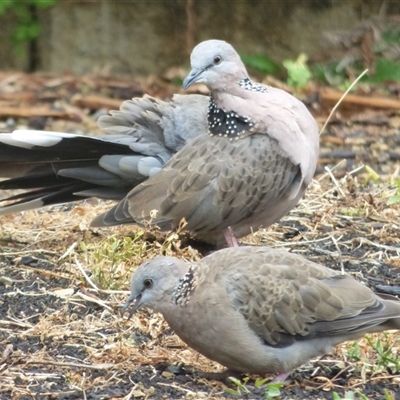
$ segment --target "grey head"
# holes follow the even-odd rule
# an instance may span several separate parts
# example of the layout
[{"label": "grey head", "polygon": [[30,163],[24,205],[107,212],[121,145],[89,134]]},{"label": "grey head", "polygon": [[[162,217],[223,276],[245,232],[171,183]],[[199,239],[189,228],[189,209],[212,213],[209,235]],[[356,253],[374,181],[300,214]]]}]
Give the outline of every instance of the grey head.
[{"label": "grey head", "polygon": [[191,56],[191,65],[192,69],[183,82],[183,88],[186,89],[195,83],[203,83],[207,85],[210,90],[226,90],[227,87],[234,82],[236,83],[241,80],[248,78],[246,69],[238,54],[232,46],[224,41],[218,40],[207,40],[197,45],[193,50]]},{"label": "grey head", "polygon": [[129,314],[129,319],[140,307],[148,307],[157,312],[161,312],[160,307],[167,302],[169,303],[174,289],[178,283],[179,279],[183,277],[189,268],[190,264],[172,257],[161,256],[148,261],[139,266],[132,276],[130,288],[131,292],[130,296],[122,308],[122,314],[124,314],[132,302],[136,301]]}]

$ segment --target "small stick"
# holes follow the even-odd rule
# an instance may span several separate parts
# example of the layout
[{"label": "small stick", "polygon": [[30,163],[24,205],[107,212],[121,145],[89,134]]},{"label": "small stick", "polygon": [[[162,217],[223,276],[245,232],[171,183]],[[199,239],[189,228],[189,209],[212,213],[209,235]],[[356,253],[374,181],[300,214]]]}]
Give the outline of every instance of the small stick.
[{"label": "small stick", "polygon": [[59,261],[69,256],[75,248],[77,246],[78,242],[74,242],[67,250],[64,254],[59,257],[58,261]]},{"label": "small stick", "polygon": [[330,235],[330,237],[336,248],[338,253],[339,261],[341,268],[341,273],[344,274],[345,274],[344,266],[342,256],[342,254],[337,241],[336,240],[333,235]]},{"label": "small stick", "polygon": [[338,182],[334,176],[332,172],[327,165],[326,167],[325,165],[324,170],[327,171],[330,177],[338,191],[341,195],[343,197],[345,197],[345,195],[340,186]]},{"label": "small stick", "polygon": [[320,134],[321,136],[331,118],[343,100],[346,96],[353,88],[358,82],[368,71],[368,69],[367,69],[362,72],[343,94],[339,100],[332,109],[327,119],[320,132]]}]

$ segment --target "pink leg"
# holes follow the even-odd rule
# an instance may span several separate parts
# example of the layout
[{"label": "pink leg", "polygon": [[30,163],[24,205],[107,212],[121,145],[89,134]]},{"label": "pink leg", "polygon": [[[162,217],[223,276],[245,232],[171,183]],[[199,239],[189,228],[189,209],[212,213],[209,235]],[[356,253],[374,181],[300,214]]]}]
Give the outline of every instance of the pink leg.
[{"label": "pink leg", "polygon": [[228,247],[239,247],[239,244],[230,226],[228,228],[224,230],[224,234]]},{"label": "pink leg", "polygon": [[291,372],[284,372],[286,373],[281,373],[276,376],[271,383],[282,383],[290,376]]}]

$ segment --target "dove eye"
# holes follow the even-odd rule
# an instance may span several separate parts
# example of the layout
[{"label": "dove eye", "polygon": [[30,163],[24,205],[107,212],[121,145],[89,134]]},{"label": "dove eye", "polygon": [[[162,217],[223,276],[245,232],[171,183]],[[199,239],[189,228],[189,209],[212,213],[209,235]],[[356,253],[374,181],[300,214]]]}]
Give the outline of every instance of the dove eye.
[{"label": "dove eye", "polygon": [[221,56],[215,56],[213,61],[214,65],[216,65],[220,64],[220,63],[222,60]]},{"label": "dove eye", "polygon": [[153,286],[153,282],[152,279],[145,279],[143,282],[144,287],[147,288],[151,288]]}]

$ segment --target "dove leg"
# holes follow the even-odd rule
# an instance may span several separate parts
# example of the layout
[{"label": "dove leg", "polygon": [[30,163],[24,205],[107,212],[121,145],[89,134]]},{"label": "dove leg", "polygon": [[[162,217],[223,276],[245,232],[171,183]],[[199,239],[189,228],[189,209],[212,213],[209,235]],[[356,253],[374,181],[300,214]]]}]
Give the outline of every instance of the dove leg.
[{"label": "dove leg", "polygon": [[291,372],[287,372],[281,373],[276,376],[271,383],[283,383],[290,375],[292,371]]},{"label": "dove leg", "polygon": [[228,247],[239,247],[239,244],[230,226],[228,228],[224,230],[224,236],[228,245]]}]

